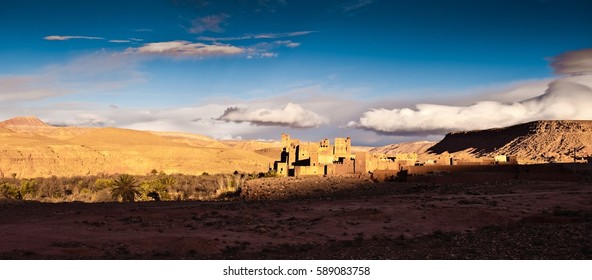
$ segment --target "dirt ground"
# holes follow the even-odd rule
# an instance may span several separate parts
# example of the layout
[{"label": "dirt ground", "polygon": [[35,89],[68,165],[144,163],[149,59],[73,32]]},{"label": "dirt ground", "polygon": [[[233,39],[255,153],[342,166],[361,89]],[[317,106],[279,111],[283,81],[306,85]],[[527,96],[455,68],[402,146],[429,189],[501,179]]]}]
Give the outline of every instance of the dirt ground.
[{"label": "dirt ground", "polygon": [[375,183],[365,178],[310,177],[306,178],[266,178],[249,181],[238,198],[222,201],[115,203],[74,203],[0,202],[0,259],[592,259],[592,184],[588,182],[568,182],[507,180],[502,182],[438,184],[437,180],[429,183]]}]

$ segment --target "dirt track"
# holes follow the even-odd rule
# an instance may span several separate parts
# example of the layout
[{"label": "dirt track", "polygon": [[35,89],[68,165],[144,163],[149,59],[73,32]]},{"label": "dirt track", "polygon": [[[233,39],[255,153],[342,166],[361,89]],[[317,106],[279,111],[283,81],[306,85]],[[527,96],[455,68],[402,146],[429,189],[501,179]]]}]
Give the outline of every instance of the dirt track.
[{"label": "dirt track", "polygon": [[502,183],[478,184],[373,183],[362,179],[313,177],[304,179],[262,179],[249,182],[238,201],[189,202],[100,203],[96,204],[71,203],[49,204],[28,202],[0,203],[0,259],[223,259],[246,258],[281,259],[423,259],[428,258],[449,259],[515,259],[588,259],[592,258],[592,184],[582,183],[509,181]]}]

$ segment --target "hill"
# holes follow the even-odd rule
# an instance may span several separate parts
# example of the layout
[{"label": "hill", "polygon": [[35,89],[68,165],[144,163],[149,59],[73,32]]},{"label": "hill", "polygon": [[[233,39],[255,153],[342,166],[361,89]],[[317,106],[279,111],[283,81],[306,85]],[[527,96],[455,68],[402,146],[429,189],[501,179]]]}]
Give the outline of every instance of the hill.
[{"label": "hill", "polygon": [[448,133],[443,140],[427,150],[428,152],[437,154],[445,152],[454,153],[467,153],[478,157],[500,155],[514,155],[527,162],[566,162],[573,161],[573,154],[575,149],[577,157],[592,155],[592,121],[562,120],[547,120],[545,121],[536,121],[503,128]]},{"label": "hill", "polygon": [[45,127],[50,126],[36,117],[32,116],[27,116],[29,117],[17,117],[4,121],[0,122],[0,127],[22,126],[35,127]]},{"label": "hill", "polygon": [[265,172],[275,158],[252,150],[232,147],[206,136],[186,133],[138,131],[129,129],[109,128],[57,127],[48,125],[35,117],[20,117],[0,122],[0,177],[16,176],[22,178],[57,176],[72,176],[101,174],[128,173],[136,175],[147,174],[153,169],[170,173],[180,173],[198,175],[204,173],[230,173],[236,170],[244,172]]},{"label": "hill", "polygon": [[370,149],[371,153],[397,154],[398,153],[411,153],[424,154],[429,148],[433,146],[437,142],[425,141],[419,141],[415,142],[408,142],[388,145],[374,148]]}]

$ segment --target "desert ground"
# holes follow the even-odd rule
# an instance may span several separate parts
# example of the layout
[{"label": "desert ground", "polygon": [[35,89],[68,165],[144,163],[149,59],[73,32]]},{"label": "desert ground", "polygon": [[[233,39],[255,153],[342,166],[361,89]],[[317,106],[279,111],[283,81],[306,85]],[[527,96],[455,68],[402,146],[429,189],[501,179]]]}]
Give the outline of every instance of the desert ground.
[{"label": "desert ground", "polygon": [[483,182],[474,179],[455,183],[440,183],[432,178],[429,182],[373,182],[364,177],[307,177],[303,178],[265,178],[248,181],[238,197],[222,201],[149,202],[123,203],[45,203],[21,201],[0,201],[0,258],[5,259],[592,259],[592,182],[584,179],[574,182],[511,180]]}]

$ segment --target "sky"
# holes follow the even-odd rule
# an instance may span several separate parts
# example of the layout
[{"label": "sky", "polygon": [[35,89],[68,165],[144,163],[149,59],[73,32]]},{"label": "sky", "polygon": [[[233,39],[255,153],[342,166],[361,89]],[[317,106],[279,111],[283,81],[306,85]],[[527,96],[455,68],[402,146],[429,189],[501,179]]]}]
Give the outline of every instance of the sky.
[{"label": "sky", "polygon": [[451,131],[493,128],[542,119],[592,119],[592,16],[592,2],[571,0],[455,1],[419,0],[415,1],[375,0],[316,1],[300,0],[226,0],[60,1],[2,0],[0,9],[0,119],[33,115],[52,125],[110,127],[196,133],[220,139],[279,139],[282,131],[306,141],[351,136],[353,144],[375,146],[416,140],[438,140]]}]

